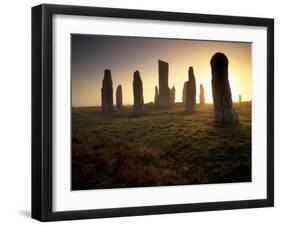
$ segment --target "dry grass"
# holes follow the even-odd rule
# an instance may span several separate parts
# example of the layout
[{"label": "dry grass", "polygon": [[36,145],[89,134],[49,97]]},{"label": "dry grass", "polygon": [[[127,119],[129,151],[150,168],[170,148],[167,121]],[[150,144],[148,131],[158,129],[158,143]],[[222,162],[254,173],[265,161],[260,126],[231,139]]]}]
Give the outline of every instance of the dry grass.
[{"label": "dry grass", "polygon": [[72,190],[83,189],[151,186],[189,184],[241,182],[251,180],[251,108],[250,103],[244,103],[236,106],[239,116],[240,122],[239,126],[221,126],[214,124],[212,106],[199,107],[195,114],[186,114],[179,105],[171,109],[156,109],[151,106],[146,106],[146,112],[143,116],[135,115],[128,108],[121,112],[116,112],[109,114],[103,114],[95,108],[79,108],[73,110],[72,125]]}]

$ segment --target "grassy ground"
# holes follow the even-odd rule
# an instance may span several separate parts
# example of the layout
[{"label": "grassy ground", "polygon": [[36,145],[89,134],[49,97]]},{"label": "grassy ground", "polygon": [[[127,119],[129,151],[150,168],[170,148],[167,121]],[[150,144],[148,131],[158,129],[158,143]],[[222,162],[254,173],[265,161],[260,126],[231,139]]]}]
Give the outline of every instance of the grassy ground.
[{"label": "grassy ground", "polygon": [[156,109],[151,106],[147,105],[145,114],[141,116],[135,114],[128,108],[121,112],[115,112],[108,114],[101,113],[98,108],[74,108],[72,115],[72,189],[86,189],[168,185],[216,183],[239,182],[251,181],[251,104],[246,102],[241,104],[234,104],[239,116],[240,124],[236,126],[221,126],[214,123],[213,118],[213,105],[207,105],[203,107],[197,106],[197,111],[193,114],[188,114],[183,111],[183,107],[179,104],[170,109]]}]

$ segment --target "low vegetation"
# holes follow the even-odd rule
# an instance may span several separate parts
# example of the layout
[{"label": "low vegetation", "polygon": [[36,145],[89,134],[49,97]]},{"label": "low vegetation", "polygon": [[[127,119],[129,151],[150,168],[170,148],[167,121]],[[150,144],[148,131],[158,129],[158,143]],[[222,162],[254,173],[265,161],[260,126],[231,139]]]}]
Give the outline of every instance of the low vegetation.
[{"label": "low vegetation", "polygon": [[108,114],[104,114],[97,108],[73,108],[72,115],[72,190],[107,188],[150,186],[196,184],[242,182],[251,181],[251,105],[247,102],[234,105],[239,115],[240,124],[235,126],[222,126],[213,122],[213,105],[207,105],[203,107],[197,106],[197,111],[193,114],[188,114],[183,111],[183,107],[179,104],[169,109],[156,109],[151,104],[146,106],[146,111],[144,115],[139,115],[132,113],[129,107],[120,112],[115,112]]}]

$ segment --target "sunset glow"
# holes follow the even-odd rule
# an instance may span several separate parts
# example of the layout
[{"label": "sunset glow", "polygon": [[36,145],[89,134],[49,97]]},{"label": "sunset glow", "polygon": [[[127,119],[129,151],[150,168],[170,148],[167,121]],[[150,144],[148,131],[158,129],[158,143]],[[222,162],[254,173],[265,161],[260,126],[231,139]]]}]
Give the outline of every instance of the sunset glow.
[{"label": "sunset glow", "polygon": [[105,36],[97,35],[82,35],[74,34],[71,36],[72,42],[72,60],[71,65],[72,87],[72,106],[101,106],[101,86],[105,69],[110,69],[113,81],[114,97],[114,104],[116,88],[121,83],[123,91],[123,103],[130,106],[133,102],[133,90],[132,86],[133,74],[134,70],[139,70],[142,79],[144,100],[144,103],[153,102],[154,98],[154,88],[158,83],[158,58],[169,63],[169,87],[175,86],[176,92],[176,102],[182,102],[182,92],[184,83],[188,78],[188,67],[193,66],[196,80],[197,94],[197,103],[199,100],[199,85],[203,84],[205,91],[205,98],[207,103],[212,103],[211,71],[210,62],[211,57],[217,52],[223,52],[228,57],[229,63],[229,78],[232,94],[233,102],[238,101],[239,94],[242,95],[242,101],[248,101],[252,99],[251,43],[187,40],[165,39],[137,37]]}]

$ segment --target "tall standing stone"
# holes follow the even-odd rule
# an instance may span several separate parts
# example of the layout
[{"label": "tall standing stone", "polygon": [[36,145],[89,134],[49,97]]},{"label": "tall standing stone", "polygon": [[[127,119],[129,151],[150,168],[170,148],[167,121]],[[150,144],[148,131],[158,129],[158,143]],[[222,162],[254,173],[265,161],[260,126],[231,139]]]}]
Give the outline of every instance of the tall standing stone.
[{"label": "tall standing stone", "polygon": [[184,82],[183,90],[182,95],[182,101],[185,105],[186,99],[186,88],[187,82]]},{"label": "tall standing stone", "polygon": [[170,91],[170,103],[173,104],[175,103],[175,95],[176,91],[174,85]]},{"label": "tall standing stone", "polygon": [[154,105],[158,106],[159,95],[158,88],[159,87],[155,86],[155,94],[154,101]]},{"label": "tall standing stone", "polygon": [[170,90],[168,84],[168,73],[169,67],[168,63],[160,60],[158,62],[159,81],[159,92],[158,105],[161,107],[167,107],[171,105],[170,100]]},{"label": "tall standing stone", "polygon": [[229,62],[227,57],[222,53],[218,52],[213,55],[210,62],[211,66],[212,74],[212,87],[213,99],[215,111],[215,121],[219,123],[223,123],[227,124],[231,123],[235,124],[238,123],[238,117],[236,112],[233,107],[233,104],[231,90],[228,78],[228,64]]},{"label": "tall standing stone", "polygon": [[116,92],[116,108],[117,110],[121,110],[123,106],[122,95],[122,86],[120,85],[118,85]]},{"label": "tall standing stone", "polygon": [[133,111],[137,113],[144,113],[144,106],[143,93],[143,89],[142,82],[139,71],[135,71],[134,74],[133,82],[133,86],[134,102]]},{"label": "tall standing stone", "polygon": [[106,113],[114,111],[113,110],[113,87],[111,75],[111,71],[107,69],[104,72],[104,76],[102,84],[101,94],[102,98],[102,111]]},{"label": "tall standing stone", "polygon": [[200,84],[200,105],[204,105],[205,103],[205,96],[203,84]]},{"label": "tall standing stone", "polygon": [[195,111],[196,101],[196,83],[194,74],[193,67],[189,67],[188,73],[189,81],[185,82],[186,83],[185,98],[185,110],[188,112],[193,112]]},{"label": "tall standing stone", "polygon": [[242,102],[242,95],[239,95],[239,104],[243,103]]}]

